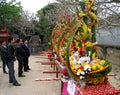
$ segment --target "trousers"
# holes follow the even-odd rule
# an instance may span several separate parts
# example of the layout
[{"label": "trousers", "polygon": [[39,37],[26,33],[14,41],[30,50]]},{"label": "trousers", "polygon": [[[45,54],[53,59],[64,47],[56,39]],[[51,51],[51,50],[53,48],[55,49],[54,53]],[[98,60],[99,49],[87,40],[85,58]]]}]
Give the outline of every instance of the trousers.
[{"label": "trousers", "polygon": [[24,71],[28,70],[29,68],[28,61],[29,63],[28,59],[30,59],[28,57],[24,57],[23,61],[24,65]]},{"label": "trousers", "polygon": [[14,62],[15,61],[10,61],[9,63],[8,61],[9,73],[9,82],[10,82],[14,83],[12,84],[17,83],[17,81],[15,77]]},{"label": "trousers", "polygon": [[23,72],[23,60],[22,59],[18,59],[18,76],[21,76]]},{"label": "trousers", "polygon": [[3,72],[6,72],[6,65],[8,68],[8,63],[6,59],[6,57],[1,57],[2,63]]}]

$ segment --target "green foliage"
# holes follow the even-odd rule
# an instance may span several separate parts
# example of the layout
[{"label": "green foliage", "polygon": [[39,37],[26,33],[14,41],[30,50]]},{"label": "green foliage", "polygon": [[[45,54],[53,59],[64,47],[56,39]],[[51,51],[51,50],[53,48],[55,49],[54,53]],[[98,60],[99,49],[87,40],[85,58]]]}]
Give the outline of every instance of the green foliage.
[{"label": "green foliage", "polygon": [[52,32],[52,31],[51,27],[52,29],[52,25],[50,25],[49,21],[43,16],[41,16],[41,18],[38,24],[36,24],[35,29],[35,30],[39,35],[43,35],[46,39],[46,42],[50,41],[50,36]]},{"label": "green foliage", "polygon": [[55,8],[56,7],[51,4],[49,4],[43,8],[42,9],[38,11],[38,15],[41,15],[39,16],[44,15],[45,16],[48,11]]},{"label": "green foliage", "polygon": [[82,11],[85,11],[85,5],[86,5],[84,1],[80,1],[79,3],[81,7]]},{"label": "green foliage", "polygon": [[44,34],[44,32],[45,34],[49,26],[49,23],[47,19],[43,16],[41,16],[41,18],[38,24],[37,24],[35,29],[38,29],[38,33],[42,34],[43,36]]},{"label": "green foliage", "polygon": [[37,25],[36,23],[35,30],[37,32],[39,33],[37,34],[44,35],[42,36],[46,37],[47,42],[50,41],[50,36],[52,32],[52,30],[54,26],[53,24],[52,26],[52,24],[46,16],[48,11],[54,8],[55,7],[51,4],[49,4],[37,12],[38,18],[39,16],[39,21]]},{"label": "green foliage", "polygon": [[9,28],[12,26],[7,24],[10,24],[15,23],[20,19],[21,15],[22,7],[19,5],[20,4],[14,1],[13,3],[13,0],[10,2],[6,2],[6,0],[2,0],[4,1],[1,1],[0,6],[0,28],[6,27]]}]

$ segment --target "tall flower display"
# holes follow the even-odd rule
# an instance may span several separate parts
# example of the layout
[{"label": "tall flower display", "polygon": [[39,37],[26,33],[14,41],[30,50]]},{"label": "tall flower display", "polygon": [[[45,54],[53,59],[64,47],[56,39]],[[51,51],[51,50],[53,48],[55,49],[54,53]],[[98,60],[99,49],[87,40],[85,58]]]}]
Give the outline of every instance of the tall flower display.
[{"label": "tall flower display", "polygon": [[77,15],[73,17],[69,18],[68,17],[68,13],[66,16],[66,20],[62,20],[61,23],[57,24],[52,33],[52,41],[53,47],[55,50],[60,60],[66,67],[71,78],[72,78],[76,81],[85,81],[86,83],[93,84],[97,84],[102,82],[107,78],[107,74],[111,71],[111,67],[110,63],[106,60],[97,55],[97,49],[95,45],[98,43],[96,42],[95,41],[95,27],[98,21],[97,18],[94,6],[93,7],[94,1],[95,0],[87,0],[84,2],[84,7],[82,10],[82,11],[76,13]]}]

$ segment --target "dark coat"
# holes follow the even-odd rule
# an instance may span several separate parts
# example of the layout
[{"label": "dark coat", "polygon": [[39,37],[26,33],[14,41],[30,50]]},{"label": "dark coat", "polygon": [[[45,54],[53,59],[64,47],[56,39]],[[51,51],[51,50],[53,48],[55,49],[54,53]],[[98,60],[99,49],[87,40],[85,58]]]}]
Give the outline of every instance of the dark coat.
[{"label": "dark coat", "polygon": [[25,52],[21,46],[22,45],[16,45],[16,56],[17,60],[23,60]]},{"label": "dark coat", "polygon": [[5,58],[8,59],[7,52],[7,46],[6,49],[3,45],[2,47],[1,45],[0,50],[1,59]]},{"label": "dark coat", "polygon": [[29,57],[30,56],[30,52],[29,47],[24,44],[21,45],[25,52],[24,55],[24,57]]},{"label": "dark coat", "polygon": [[7,51],[8,59],[9,62],[14,61],[15,61],[15,46],[10,43],[9,43],[7,47]]}]

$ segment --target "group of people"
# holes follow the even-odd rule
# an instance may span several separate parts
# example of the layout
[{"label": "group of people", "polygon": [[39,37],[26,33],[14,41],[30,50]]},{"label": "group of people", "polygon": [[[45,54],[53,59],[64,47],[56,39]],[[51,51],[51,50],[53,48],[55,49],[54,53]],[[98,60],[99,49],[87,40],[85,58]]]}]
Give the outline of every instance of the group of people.
[{"label": "group of people", "polygon": [[15,77],[14,62],[15,61],[17,60],[18,62],[18,77],[25,77],[25,75],[23,75],[23,72],[30,72],[28,71],[32,69],[29,68],[29,63],[28,65],[30,53],[28,45],[28,43],[27,39],[18,39],[15,41],[13,37],[9,37],[8,40],[8,44],[5,40],[1,41],[0,53],[2,62],[3,62],[2,69],[3,67],[3,73],[7,74],[6,67],[7,66],[9,70],[9,83],[13,83],[14,86],[21,86],[21,84],[17,81]]}]

